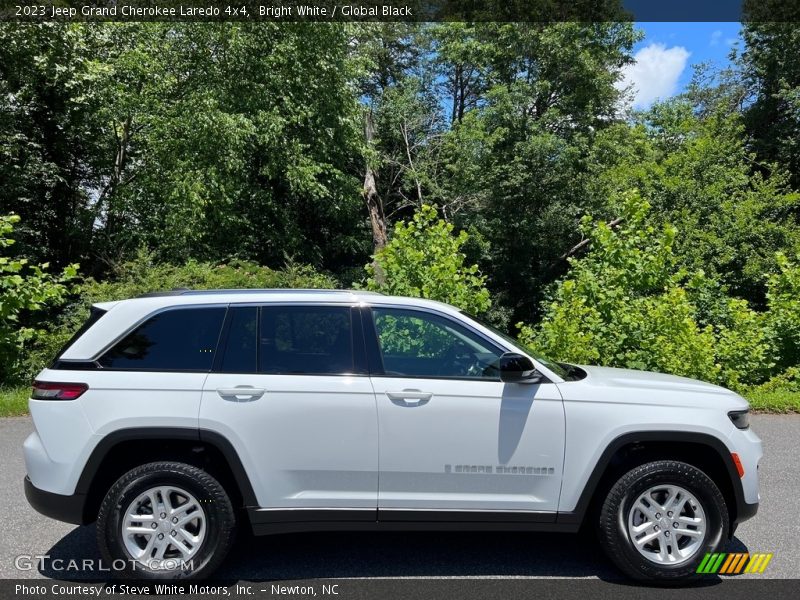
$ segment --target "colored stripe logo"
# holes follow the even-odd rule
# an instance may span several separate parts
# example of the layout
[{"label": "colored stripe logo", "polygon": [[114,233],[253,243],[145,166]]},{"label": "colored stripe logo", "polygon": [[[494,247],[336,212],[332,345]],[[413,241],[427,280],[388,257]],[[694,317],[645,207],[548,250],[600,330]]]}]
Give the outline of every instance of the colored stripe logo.
[{"label": "colored stripe logo", "polygon": [[707,553],[697,568],[696,572],[703,574],[729,574],[752,573],[763,573],[771,559],[773,555],[772,553]]}]

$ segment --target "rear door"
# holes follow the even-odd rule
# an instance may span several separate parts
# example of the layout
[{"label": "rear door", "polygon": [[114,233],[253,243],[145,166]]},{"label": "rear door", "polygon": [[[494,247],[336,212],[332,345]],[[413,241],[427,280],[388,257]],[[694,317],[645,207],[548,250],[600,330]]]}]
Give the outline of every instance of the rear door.
[{"label": "rear door", "polygon": [[[374,389],[377,397],[380,446],[379,520],[486,519],[486,512],[513,512],[518,517],[547,520],[557,508],[563,463],[565,425],[562,401],[555,383],[507,384],[499,380],[498,360],[505,350],[466,324],[450,316],[427,310],[375,305],[367,314],[367,337]],[[522,512],[547,513],[551,515],[526,515]],[[442,510],[452,513],[444,518]]]},{"label": "rear door", "polygon": [[341,517],[374,520],[377,500],[378,472],[377,420],[375,398],[366,369],[362,328],[356,309],[348,305],[270,304],[260,305],[230,305],[215,366],[205,383],[200,411],[200,427],[219,431],[233,443],[248,473],[260,506],[285,521],[289,510],[300,520],[316,520],[319,510],[297,513],[305,509],[355,509],[353,514],[340,512]]}]

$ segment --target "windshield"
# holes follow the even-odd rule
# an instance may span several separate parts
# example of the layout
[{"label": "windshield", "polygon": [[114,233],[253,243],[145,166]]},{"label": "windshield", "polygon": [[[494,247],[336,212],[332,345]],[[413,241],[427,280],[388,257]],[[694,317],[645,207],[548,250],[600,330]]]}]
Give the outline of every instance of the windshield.
[{"label": "windshield", "polygon": [[542,364],[554,373],[563,379],[569,380],[569,370],[560,364],[545,357],[533,351],[527,346],[488,323],[464,311],[460,311],[461,314],[474,321],[501,337],[519,351],[532,357],[537,361]]}]

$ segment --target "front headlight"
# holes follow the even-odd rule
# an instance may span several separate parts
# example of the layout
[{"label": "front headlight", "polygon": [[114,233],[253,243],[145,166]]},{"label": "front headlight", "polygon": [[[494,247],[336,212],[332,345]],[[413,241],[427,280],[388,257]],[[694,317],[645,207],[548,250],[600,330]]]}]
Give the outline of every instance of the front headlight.
[{"label": "front headlight", "polygon": [[729,412],[728,415],[731,420],[736,427],[741,430],[748,429],[750,425],[749,420],[750,413],[748,408],[747,410],[733,411]]}]

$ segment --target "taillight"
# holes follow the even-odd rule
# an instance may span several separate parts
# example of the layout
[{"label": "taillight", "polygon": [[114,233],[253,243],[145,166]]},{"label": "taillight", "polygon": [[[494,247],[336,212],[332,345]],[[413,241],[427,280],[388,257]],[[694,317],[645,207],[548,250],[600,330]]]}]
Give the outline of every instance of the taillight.
[{"label": "taillight", "polygon": [[88,385],[84,383],[61,383],[34,381],[31,398],[38,400],[73,400],[79,397],[88,389]]}]

